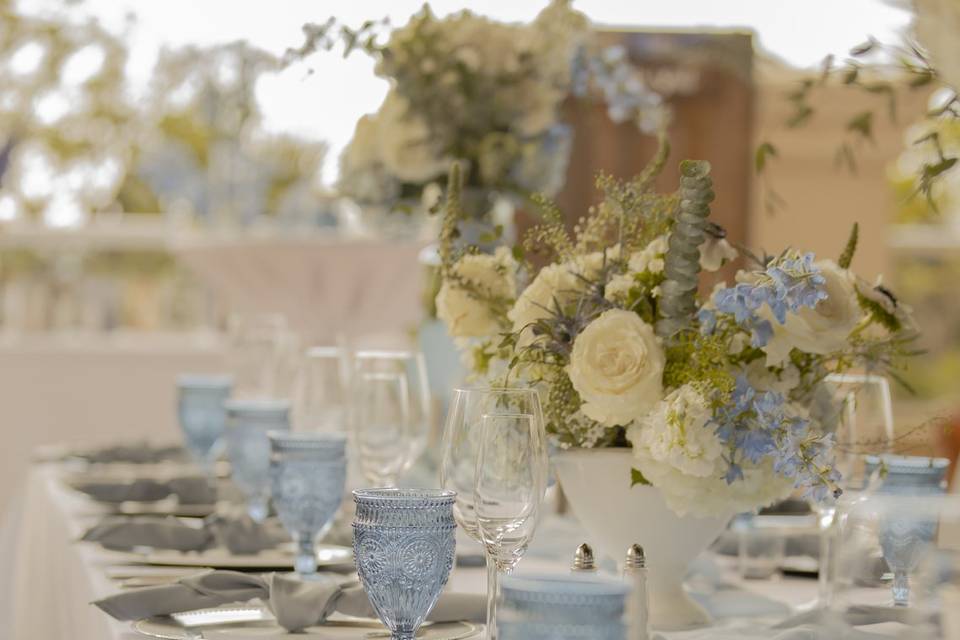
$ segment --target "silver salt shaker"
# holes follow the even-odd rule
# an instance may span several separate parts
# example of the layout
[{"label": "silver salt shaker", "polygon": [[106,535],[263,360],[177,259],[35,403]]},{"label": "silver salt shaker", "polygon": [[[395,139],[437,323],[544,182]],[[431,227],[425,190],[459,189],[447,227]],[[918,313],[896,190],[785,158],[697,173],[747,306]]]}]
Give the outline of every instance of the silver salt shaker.
[{"label": "silver salt shaker", "polygon": [[623,574],[623,579],[630,588],[626,604],[627,630],[627,640],[649,640],[649,597],[647,587],[647,575],[646,560],[643,548],[638,544],[634,544],[627,550]]},{"label": "silver salt shaker", "polygon": [[573,563],[571,567],[571,573],[596,573],[598,569],[596,563],[594,553],[591,546],[586,543],[582,543],[577,548],[574,555]]}]

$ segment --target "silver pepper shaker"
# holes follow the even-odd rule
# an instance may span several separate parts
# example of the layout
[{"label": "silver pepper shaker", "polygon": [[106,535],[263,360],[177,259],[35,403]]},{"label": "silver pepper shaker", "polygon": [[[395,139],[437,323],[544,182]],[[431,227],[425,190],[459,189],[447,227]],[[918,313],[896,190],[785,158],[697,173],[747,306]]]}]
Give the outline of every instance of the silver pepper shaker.
[{"label": "silver pepper shaker", "polygon": [[627,551],[624,567],[623,578],[630,588],[626,604],[627,632],[627,640],[649,640],[649,597],[647,587],[647,575],[646,560],[643,548],[638,544],[634,544]]},{"label": "silver pepper shaker", "polygon": [[593,550],[591,546],[586,543],[582,543],[576,549],[571,570],[572,573],[597,573],[597,567]]}]

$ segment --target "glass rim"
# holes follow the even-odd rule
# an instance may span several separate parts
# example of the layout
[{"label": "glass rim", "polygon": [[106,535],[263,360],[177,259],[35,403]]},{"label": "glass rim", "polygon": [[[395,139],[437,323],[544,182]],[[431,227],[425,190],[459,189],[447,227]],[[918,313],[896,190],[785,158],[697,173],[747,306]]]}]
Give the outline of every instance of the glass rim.
[{"label": "glass rim", "polygon": [[225,374],[187,373],[177,374],[176,383],[178,388],[187,390],[198,389],[224,389],[233,386],[234,379],[232,375]]},{"label": "glass rim", "polygon": [[942,472],[951,464],[947,458],[932,456],[912,456],[896,454],[881,454],[879,455],[868,455],[863,458],[867,465],[875,467],[885,463],[889,468],[902,473],[925,473]]},{"label": "glass rim", "polygon": [[388,487],[353,489],[352,494],[357,501],[380,501],[403,502],[419,500],[438,500],[452,503],[456,497],[457,491],[445,489]]},{"label": "glass rim", "polygon": [[290,401],[286,400],[270,398],[251,398],[243,399],[233,398],[224,401],[224,408],[229,412],[237,413],[260,414],[274,415],[282,413],[286,414],[290,411],[291,405]]},{"label": "glass rim", "polygon": [[532,387],[484,387],[480,386],[468,387],[465,386],[461,387],[455,387],[453,390],[454,393],[468,393],[472,392],[481,393],[532,393],[539,396],[539,391]]}]

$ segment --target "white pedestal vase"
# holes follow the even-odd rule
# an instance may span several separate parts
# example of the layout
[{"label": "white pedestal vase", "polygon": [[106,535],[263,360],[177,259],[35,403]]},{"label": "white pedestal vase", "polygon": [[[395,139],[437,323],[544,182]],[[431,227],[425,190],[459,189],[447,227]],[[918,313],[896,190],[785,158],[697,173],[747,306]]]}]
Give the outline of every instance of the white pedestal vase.
[{"label": "white pedestal vase", "polygon": [[561,452],[552,458],[562,488],[575,514],[590,536],[589,541],[601,553],[614,559],[621,567],[630,544],[639,543],[645,550],[649,572],[650,616],[652,627],[661,630],[686,629],[709,624],[711,618],[702,607],[691,599],[684,589],[683,582],[689,563],[715,540],[725,528],[733,514],[714,517],[677,516],[666,504],[658,489],[651,486],[631,486],[631,470],[634,460],[631,450],[626,448],[609,449],[574,449]]}]

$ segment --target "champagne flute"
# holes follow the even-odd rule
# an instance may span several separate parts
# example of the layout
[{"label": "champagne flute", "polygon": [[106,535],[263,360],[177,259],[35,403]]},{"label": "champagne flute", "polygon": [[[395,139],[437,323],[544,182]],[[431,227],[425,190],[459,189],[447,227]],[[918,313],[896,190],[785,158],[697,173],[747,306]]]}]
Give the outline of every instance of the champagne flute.
[{"label": "champagne flute", "polygon": [[228,342],[227,353],[228,367],[234,375],[234,396],[239,397],[264,397],[275,396],[283,350],[290,332],[285,319],[282,315],[274,313],[258,313],[246,314],[234,313],[229,316],[227,326],[227,336]]},{"label": "champagne flute", "polygon": [[547,482],[547,452],[542,420],[538,415],[527,413],[494,413],[481,416],[481,434],[475,474],[474,505],[478,532],[485,548],[488,564],[487,607],[487,626],[488,638],[496,638],[496,605],[499,595],[500,575],[510,573],[522,557],[534,534],[538,512]]}]

